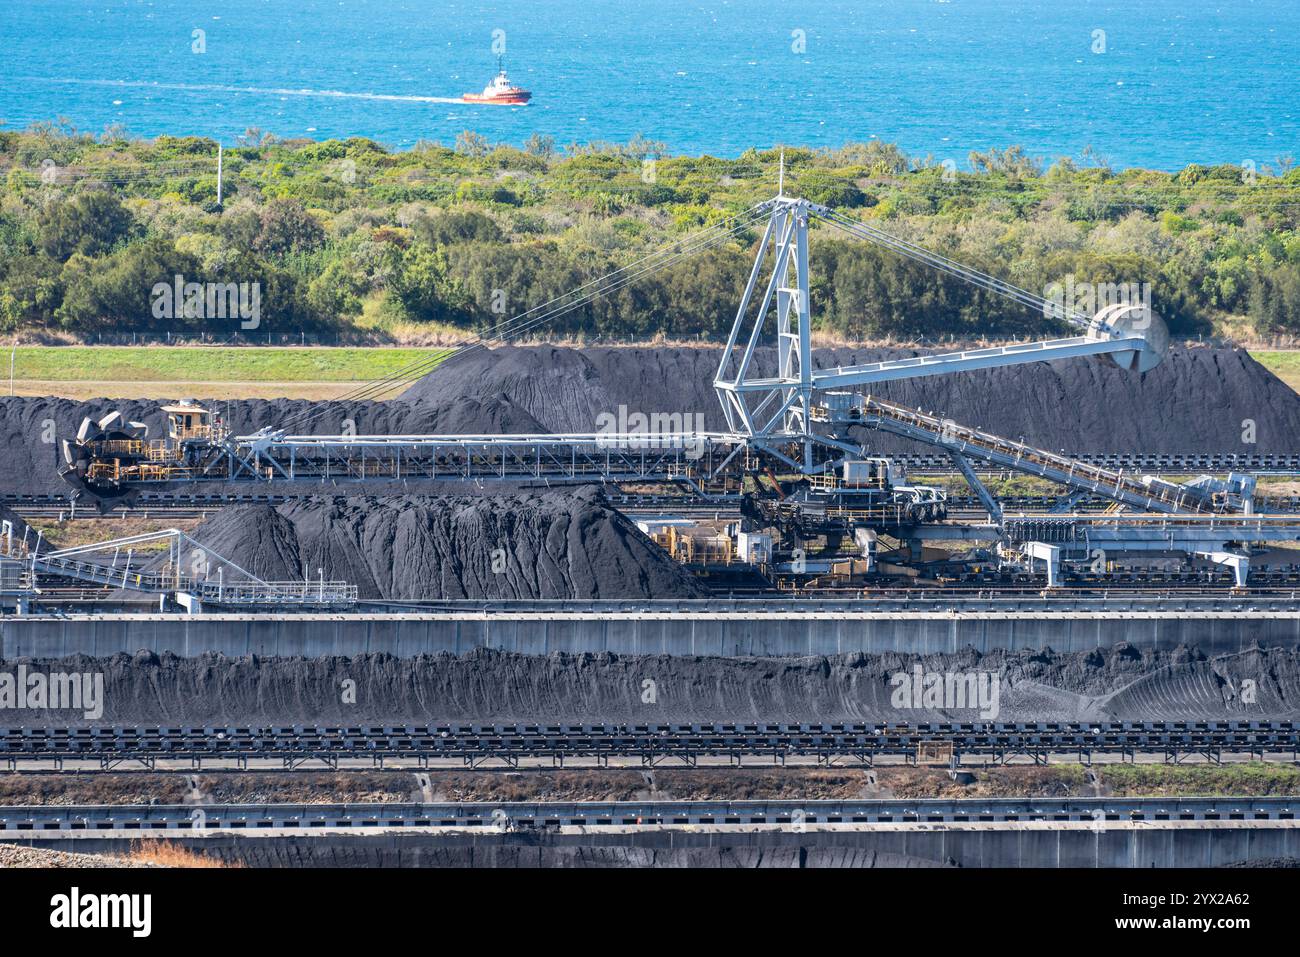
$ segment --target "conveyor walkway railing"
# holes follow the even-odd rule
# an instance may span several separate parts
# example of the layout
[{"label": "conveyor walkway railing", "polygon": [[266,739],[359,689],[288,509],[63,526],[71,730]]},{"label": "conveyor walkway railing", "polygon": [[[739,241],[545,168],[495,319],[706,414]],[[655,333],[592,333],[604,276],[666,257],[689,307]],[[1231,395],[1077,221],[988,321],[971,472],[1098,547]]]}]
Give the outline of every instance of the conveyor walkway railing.
[{"label": "conveyor walkway railing", "polygon": [[1189,489],[1157,479],[1146,480],[987,433],[913,409],[888,403],[869,395],[863,401],[864,424],[923,443],[940,447],[996,466],[1049,480],[1080,491],[1090,492],[1145,511],[1167,513],[1212,511],[1214,505],[1208,498]]},{"label": "conveyor walkway railing", "polygon": [[[177,529],[163,530],[45,552],[40,551],[40,542],[24,547],[21,559],[33,583],[42,574],[118,589],[153,594],[181,594],[218,605],[249,606],[255,605],[336,606],[355,604],[359,594],[356,586],[343,581],[303,580],[268,582],[254,575]],[[137,557],[135,549],[166,544],[166,562],[159,567],[159,556],[144,551]],[[182,561],[182,549],[187,544],[191,550],[189,564]],[[111,552],[111,561],[94,560]],[[182,566],[192,568],[193,574],[182,572]]]},{"label": "conveyor walkway railing", "polygon": [[1215,822],[1254,822],[1270,827],[1295,827],[1300,801],[1290,797],[1144,797],[795,800],[695,801],[575,801],[303,804],[112,805],[0,806],[0,832],[12,841],[24,832],[109,831],[161,832],[242,830],[252,835],[303,829],[470,828],[483,832],[569,827],[598,828],[751,826],[868,825],[946,824],[950,825],[1037,822],[1085,824],[1094,829],[1144,822],[1193,822],[1197,828],[1219,826]]},{"label": "conveyor walkway railing", "polygon": [[671,761],[692,767],[707,757],[737,764],[749,757],[780,764],[792,759],[814,759],[820,764],[870,764],[882,757],[920,764],[938,747],[955,764],[967,757],[988,763],[1004,763],[1019,758],[1046,764],[1051,756],[1069,755],[1086,764],[1101,754],[1132,761],[1140,754],[1161,756],[1166,763],[1180,763],[1193,756],[1217,763],[1226,753],[1295,761],[1300,747],[1300,723],[1288,721],[1207,721],[1199,722],[1089,723],[1076,722],[931,724],[905,725],[879,723],[805,724],[728,723],[677,725],[535,725],[489,726],[458,724],[405,726],[138,728],[0,729],[0,758],[11,770],[29,763],[95,762],[102,770],[137,762],[153,769],[160,762],[188,762],[193,769],[217,762],[246,768],[252,762],[271,762],[290,769],[310,764],[338,767],[341,762],[361,760],[382,767],[385,761],[410,761],[423,768],[440,761],[474,767],[493,762],[516,768],[523,761],[584,762],[606,765],[613,759],[633,759],[648,767]]}]

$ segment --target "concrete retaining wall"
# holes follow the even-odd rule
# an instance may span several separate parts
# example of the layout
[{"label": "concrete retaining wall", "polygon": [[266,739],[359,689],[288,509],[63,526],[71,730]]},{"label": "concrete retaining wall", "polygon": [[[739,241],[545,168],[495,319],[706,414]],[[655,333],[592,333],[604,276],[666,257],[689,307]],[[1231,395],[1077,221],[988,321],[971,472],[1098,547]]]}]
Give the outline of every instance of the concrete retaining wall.
[{"label": "concrete retaining wall", "polygon": [[981,651],[1051,648],[1064,654],[1128,642],[1143,648],[1170,649],[1182,644],[1195,645],[1210,654],[1233,653],[1255,644],[1286,647],[1300,643],[1300,613],[1135,613],[1126,615],[1074,612],[1007,615],[994,613],[719,614],[526,615],[461,613],[437,615],[111,615],[76,617],[7,617],[0,620],[0,657],[62,657],[75,654],[102,656],[146,650],[192,656],[211,651],[228,655],[311,656],[386,652],[400,657],[443,652],[460,654],[481,646],[538,655],[556,652],[611,652],[623,654],[754,656],[901,652],[924,653],[954,652],[969,646]]},{"label": "concrete retaining wall", "polygon": [[[1209,868],[1244,862],[1300,858],[1300,829],[1292,822],[1225,822],[1195,825],[1029,826],[1025,825],[931,826],[924,830],[890,827],[796,833],[776,830],[737,832],[663,830],[596,834],[383,834],[307,837],[218,835],[174,841],[222,859],[241,861],[256,867],[414,867],[427,866],[530,867],[580,866],[811,867],[1008,867]],[[41,838],[13,842],[87,853],[128,851],[132,838],[90,837]]]}]

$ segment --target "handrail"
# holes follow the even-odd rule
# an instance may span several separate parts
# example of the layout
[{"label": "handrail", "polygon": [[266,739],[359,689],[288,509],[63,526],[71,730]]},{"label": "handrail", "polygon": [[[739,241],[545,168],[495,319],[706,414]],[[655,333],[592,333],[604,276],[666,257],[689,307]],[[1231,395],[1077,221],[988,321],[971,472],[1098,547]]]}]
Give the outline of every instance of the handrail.
[{"label": "handrail", "polygon": [[1158,481],[1148,483],[1127,477],[1123,473],[1110,470],[1075,459],[1067,458],[1020,442],[1016,442],[908,408],[894,405],[869,395],[864,398],[863,412],[877,419],[901,424],[925,433],[942,447],[953,447],[960,451],[982,450],[1023,462],[1031,463],[1081,481],[1109,487],[1116,492],[1125,492],[1128,496],[1166,505],[1172,510],[1204,511],[1209,503],[1180,487]]}]

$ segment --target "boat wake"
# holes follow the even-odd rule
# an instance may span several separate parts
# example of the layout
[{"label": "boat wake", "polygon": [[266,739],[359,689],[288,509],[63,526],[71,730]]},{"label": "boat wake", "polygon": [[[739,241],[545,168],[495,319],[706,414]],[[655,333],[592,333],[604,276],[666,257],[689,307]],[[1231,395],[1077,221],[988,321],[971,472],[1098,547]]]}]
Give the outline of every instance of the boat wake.
[{"label": "boat wake", "polygon": [[120,88],[135,88],[198,92],[211,92],[245,94],[264,96],[334,98],[392,102],[447,104],[465,104],[461,97],[441,97],[341,91],[337,90],[320,90],[308,88],[280,88],[211,84],[164,83],[141,81],[117,80],[95,80],[56,78],[27,78],[36,82]]}]

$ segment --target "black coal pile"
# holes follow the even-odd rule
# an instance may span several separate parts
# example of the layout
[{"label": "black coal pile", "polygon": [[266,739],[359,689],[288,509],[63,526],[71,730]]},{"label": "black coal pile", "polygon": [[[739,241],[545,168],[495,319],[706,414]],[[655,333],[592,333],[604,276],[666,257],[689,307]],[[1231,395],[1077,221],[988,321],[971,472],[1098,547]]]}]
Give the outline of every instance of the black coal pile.
[{"label": "black coal pile", "polygon": [[[219,414],[235,434],[251,433],[263,427],[287,425],[301,434],[338,434],[346,430],[361,434],[405,434],[424,433],[475,434],[532,433],[547,431],[530,415],[502,394],[479,392],[471,396],[452,395],[439,397],[431,394],[419,406],[404,402],[312,402],[304,400],[251,400],[209,403],[204,406]],[[116,409],[128,420],[147,423],[151,438],[166,435],[165,417],[158,409],[163,403],[153,400],[100,399],[83,402],[60,398],[0,397],[0,437],[5,452],[0,457],[0,494],[66,494],[71,490],[57,475],[59,439],[73,438],[85,417],[99,418]]]},{"label": "black coal pile", "polygon": [[326,578],[356,584],[361,598],[383,599],[562,599],[669,597],[699,597],[705,593],[697,580],[664,553],[621,514],[603,504],[596,489],[488,495],[305,498],[275,507],[260,505],[228,507],[198,528],[194,537],[217,554],[267,581],[315,579],[322,568]]},{"label": "black coal pile", "polygon": [[[947,416],[960,423],[1055,450],[1074,452],[1290,452],[1300,445],[1300,396],[1241,349],[1175,346],[1161,365],[1145,375],[1121,370],[1105,357],[1043,363],[886,383],[870,390],[881,399]],[[412,386],[402,397],[418,405],[450,395],[503,395],[554,432],[590,431],[601,414],[619,415],[620,406],[635,412],[700,414],[706,429],[725,428],[712,384],[720,356],[720,349],[656,346],[573,348],[538,346],[477,350],[452,360]],[[920,350],[827,348],[814,350],[814,365],[825,368],[920,355]],[[861,438],[880,451],[912,450],[916,446],[886,434],[861,434]],[[761,351],[757,363],[760,371],[771,372],[775,356]],[[1253,430],[1254,444],[1243,444],[1243,431]]]},{"label": "black coal pile", "polygon": [[[1042,721],[1296,720],[1300,715],[1300,650],[1272,648],[1210,658],[1192,649],[1146,653],[1123,645],[1087,653],[1059,654],[1049,651],[952,654],[922,657],[899,654],[793,658],[738,658],[560,654],[529,656],[489,650],[405,658],[381,654],[307,659],[203,655],[191,658],[147,652],[96,659],[82,656],[28,665],[48,671],[101,672],[105,675],[104,714],[94,722],[77,713],[13,712],[11,720],[33,726],[112,724],[415,724],[434,722],[535,723],[845,722]],[[910,676],[918,666],[926,673],[989,673],[997,679],[996,715],[983,718],[978,710],[935,707],[899,708],[897,675]],[[343,703],[338,690],[345,679],[356,682],[357,701]],[[19,661],[0,662],[0,670],[13,672]]]},{"label": "black coal pile", "polygon": [[[1055,450],[1072,452],[1287,453],[1300,446],[1300,397],[1242,350],[1177,346],[1157,369],[1142,375],[1123,371],[1104,358],[1044,363],[883,384],[872,391],[883,399],[947,416],[961,423]],[[282,399],[211,403],[237,435],[273,425],[306,434],[335,434],[345,430],[381,434],[424,433],[485,434],[593,431],[600,417],[634,413],[680,415],[682,428],[724,428],[713,387],[720,349],[658,346],[573,348],[538,346],[475,350],[455,358],[411,386],[396,402],[318,402]],[[0,494],[67,494],[68,488],[57,476],[59,439],[74,436],[83,418],[120,410],[125,418],[148,423],[152,437],[164,434],[157,401],[100,399],[84,402],[55,398],[0,397]],[[821,368],[920,354],[915,349],[816,349],[813,360]],[[914,444],[883,433],[858,432],[858,439],[879,452],[916,451]],[[772,355],[760,352],[757,366],[770,372]],[[416,481],[407,487],[428,491],[430,484]]]},{"label": "black coal pile", "polygon": [[454,434],[458,435],[481,434],[542,434],[548,430],[535,418],[503,394],[489,395],[451,396],[421,404],[418,410],[426,415],[421,431],[432,434]]}]

